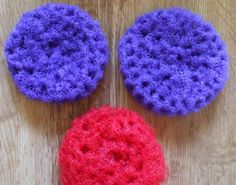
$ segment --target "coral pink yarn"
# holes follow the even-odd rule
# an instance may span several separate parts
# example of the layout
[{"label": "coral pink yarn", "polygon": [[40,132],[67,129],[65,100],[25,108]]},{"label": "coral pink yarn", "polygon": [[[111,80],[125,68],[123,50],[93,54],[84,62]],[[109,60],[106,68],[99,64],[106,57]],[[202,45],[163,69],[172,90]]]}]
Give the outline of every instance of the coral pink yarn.
[{"label": "coral pink yarn", "polygon": [[167,173],[167,169],[165,163],[161,146],[156,140],[154,132],[137,113],[125,109],[119,108],[102,107],[97,109],[93,109],[81,117],[74,120],[72,127],[67,132],[61,144],[59,152],[59,160],[61,179],[64,185],[158,185],[165,180]]}]

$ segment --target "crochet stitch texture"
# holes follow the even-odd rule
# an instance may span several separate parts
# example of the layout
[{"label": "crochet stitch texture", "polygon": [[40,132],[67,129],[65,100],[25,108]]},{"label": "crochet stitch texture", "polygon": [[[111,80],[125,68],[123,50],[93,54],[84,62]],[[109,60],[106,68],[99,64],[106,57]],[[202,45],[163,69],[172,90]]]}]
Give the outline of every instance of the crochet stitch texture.
[{"label": "crochet stitch texture", "polygon": [[189,113],[198,111],[214,100],[223,88],[228,77],[228,58],[225,45],[211,24],[207,22],[200,16],[185,9],[177,8],[156,10],[138,17],[134,24],[126,31],[119,44],[118,49],[120,64],[120,69],[123,75],[125,84],[127,88],[137,100],[154,112],[170,115],[184,115]]},{"label": "crochet stitch texture", "polygon": [[76,6],[57,3],[50,3],[41,6],[29,12],[25,13],[10,34],[5,45],[5,52],[9,69],[19,90],[29,98],[49,102],[54,102],[71,101],[75,99],[79,99],[90,95],[96,87],[98,82],[103,76],[104,69],[109,57],[108,44],[98,22],[93,19],[88,13]]},{"label": "crochet stitch texture", "polygon": [[99,185],[103,184],[110,185],[158,185],[167,177],[167,172],[161,146],[157,142],[153,131],[137,113],[125,109],[119,108],[102,107],[97,109],[93,109],[81,117],[74,120],[72,126],[65,135],[59,150],[59,162],[61,177],[61,179],[64,185]]}]

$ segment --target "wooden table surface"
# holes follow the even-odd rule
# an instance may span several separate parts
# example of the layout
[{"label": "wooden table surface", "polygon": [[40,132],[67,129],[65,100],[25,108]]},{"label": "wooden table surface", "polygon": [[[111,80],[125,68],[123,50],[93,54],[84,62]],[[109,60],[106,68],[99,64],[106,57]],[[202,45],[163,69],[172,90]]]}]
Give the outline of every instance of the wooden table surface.
[{"label": "wooden table surface", "polygon": [[[110,62],[106,70],[105,77],[96,90],[90,97],[83,100],[59,105],[47,104],[29,100],[18,92],[7,70],[5,57],[3,51],[3,44],[8,34],[24,11],[30,10],[47,1],[41,0],[0,0],[0,41],[1,46],[0,57],[0,171],[0,185],[53,185],[60,184],[58,178],[59,173],[57,161],[57,152],[60,141],[65,132],[69,127],[73,118],[84,113],[94,106],[106,105],[126,107],[137,111],[156,129],[159,140],[162,144],[169,169],[169,180],[164,184],[173,185],[236,185],[236,180],[236,73],[236,0],[111,0],[75,0],[62,2],[78,5],[86,10],[99,21],[109,40],[111,55]],[[133,99],[124,86],[122,78],[118,68],[118,64],[116,48],[118,42],[125,29],[132,24],[136,16],[151,10],[171,6],[179,6],[188,8],[200,14],[214,25],[227,44],[230,58],[230,78],[225,89],[212,104],[198,113],[183,117],[169,117],[156,115],[145,109]]]}]

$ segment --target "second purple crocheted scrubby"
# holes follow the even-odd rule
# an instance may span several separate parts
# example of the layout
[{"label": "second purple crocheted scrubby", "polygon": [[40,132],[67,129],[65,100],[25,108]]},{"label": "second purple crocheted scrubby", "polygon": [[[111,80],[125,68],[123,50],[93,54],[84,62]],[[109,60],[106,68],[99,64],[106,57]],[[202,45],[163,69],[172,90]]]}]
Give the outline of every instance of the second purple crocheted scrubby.
[{"label": "second purple crocheted scrubby", "polygon": [[228,59],[225,45],[211,24],[203,20],[203,18],[187,10],[179,8],[170,8],[168,9],[158,10],[145,14],[138,18],[134,24],[130,27],[120,41],[118,49],[121,70],[127,87],[138,100],[147,107],[154,111],[162,114],[175,115],[183,115],[192,112],[199,111],[213,100],[223,88],[228,77]]},{"label": "second purple crocheted scrubby", "polygon": [[32,11],[25,13],[11,33],[5,44],[5,51],[9,69],[17,86],[21,92],[30,98],[47,102],[56,102],[69,101],[88,96],[96,87],[98,82],[103,76],[104,69],[109,57],[108,44],[98,22],[93,19],[88,13],[75,6],[57,3],[50,3],[39,7]]}]

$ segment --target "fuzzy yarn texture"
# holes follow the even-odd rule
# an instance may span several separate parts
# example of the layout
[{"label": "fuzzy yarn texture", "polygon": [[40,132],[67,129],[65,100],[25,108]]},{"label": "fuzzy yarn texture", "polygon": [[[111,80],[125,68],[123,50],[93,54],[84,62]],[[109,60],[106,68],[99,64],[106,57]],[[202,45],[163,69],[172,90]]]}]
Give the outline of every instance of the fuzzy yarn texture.
[{"label": "fuzzy yarn texture", "polygon": [[120,64],[120,68],[124,78],[125,84],[128,89],[137,100],[153,111],[161,114],[174,115],[184,115],[192,112],[196,112],[212,102],[223,88],[228,77],[228,58],[225,45],[220,37],[211,24],[207,22],[200,16],[185,9],[177,8],[156,10],[138,17],[133,25],[126,31],[119,44],[118,49]]},{"label": "fuzzy yarn texture", "polygon": [[167,170],[165,163],[161,146],[157,143],[154,132],[137,113],[121,108],[111,108],[106,106],[97,109],[93,109],[81,117],[74,120],[71,128],[66,133],[61,143],[59,151],[59,161],[61,180],[64,185],[158,185],[167,177]]},{"label": "fuzzy yarn texture", "polygon": [[49,3],[41,6],[29,12],[25,13],[10,34],[5,44],[5,53],[8,63],[8,67],[19,90],[29,98],[39,100],[46,102],[55,102],[70,101],[88,96],[96,87],[99,80],[103,77],[104,69],[109,57],[108,45],[105,37],[97,21],[92,18],[88,13],[76,6],[57,3]]}]

